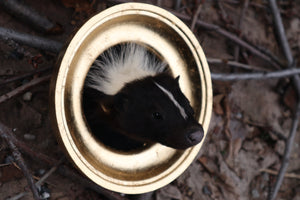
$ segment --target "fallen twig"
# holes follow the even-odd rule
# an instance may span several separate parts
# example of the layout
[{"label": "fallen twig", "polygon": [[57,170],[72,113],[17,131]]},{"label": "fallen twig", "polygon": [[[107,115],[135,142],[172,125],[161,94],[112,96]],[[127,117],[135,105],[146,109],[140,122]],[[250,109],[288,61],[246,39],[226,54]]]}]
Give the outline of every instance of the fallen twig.
[{"label": "fallen twig", "polygon": [[227,74],[211,73],[211,77],[213,80],[224,81],[246,80],[252,79],[254,80],[261,79],[280,78],[281,78],[293,76],[296,74],[300,74],[300,69],[298,68],[292,68],[294,69],[289,69],[272,72],[256,73],[246,73],[240,74],[242,73],[236,74]]},{"label": "fallen twig", "polygon": [[28,34],[19,32],[9,29],[2,27],[0,27],[0,39],[2,39],[6,41],[9,40],[13,40],[22,44],[26,45],[39,49],[49,51],[56,53],[58,53],[62,47],[62,43],[56,41],[41,37]]},{"label": "fallen twig", "polygon": [[[287,40],[282,22],[279,10],[277,6],[276,1],[272,0],[269,0],[269,2],[272,12],[276,29],[277,33],[278,31],[279,42],[283,49],[284,54],[287,60],[288,68],[293,68],[296,66],[296,62],[293,57]],[[300,80],[299,76],[294,76],[293,79],[294,84],[296,91],[297,89],[297,94],[299,94],[298,98],[300,98]]]},{"label": "fallen twig", "polygon": [[[237,27],[237,29],[240,33],[239,35],[240,39],[242,35],[241,28],[242,30],[242,24],[244,19],[245,13],[247,9],[249,4],[249,0],[244,0],[244,2],[241,12]],[[234,54],[235,61],[238,61],[240,49],[241,48],[237,45],[236,47],[235,45]]]},{"label": "fallen twig", "polygon": [[[300,79],[298,75],[294,75],[292,78],[296,90],[298,101],[295,110],[295,111],[292,124],[289,135],[286,141],[285,149],[282,161],[282,164],[274,187],[271,191],[268,197],[268,200],[272,200],[276,197],[281,185],[286,171],[288,166],[291,151],[293,143],[297,131],[298,123],[299,125],[300,107]],[[288,68],[292,68],[296,66],[296,64],[295,60],[294,60],[286,37],[284,28],[282,22],[279,9],[278,8],[275,0],[269,0],[269,4],[271,8],[278,37],[279,37],[279,42],[283,49],[284,54],[287,60],[288,66]]]},{"label": "fallen twig", "polygon": [[[253,46],[241,39],[237,36],[223,29],[217,25],[211,24],[198,19],[196,22],[198,26],[210,31],[214,31],[219,34],[222,35],[237,44],[251,52],[255,55],[266,61],[276,68],[278,68],[279,69],[282,64],[277,62],[278,59],[275,60],[269,56],[264,54],[255,47]],[[190,22],[192,19],[191,17],[185,14],[176,11],[171,9],[166,9],[171,12],[176,16],[181,19],[181,20]],[[125,3],[128,1],[122,0],[106,0],[114,4],[119,3]]]},{"label": "fallen twig", "polygon": [[232,21],[230,17],[227,13],[225,9],[224,8],[223,3],[220,1],[215,1],[216,6],[219,10],[218,12],[220,16],[222,21],[224,22],[226,27],[228,27],[232,25]]},{"label": "fallen twig", "polygon": [[196,11],[193,17],[190,29],[192,30],[193,33],[195,30],[195,28],[196,22],[198,18],[202,8],[202,4],[200,3],[198,6]]},{"label": "fallen twig", "polygon": [[284,54],[287,60],[289,65],[291,65],[293,62],[293,57],[286,37],[285,32],[279,10],[277,6],[276,1],[272,0],[269,0],[269,5],[270,5],[274,21],[274,23],[277,33],[278,31],[279,42],[283,49]]},{"label": "fallen twig", "polygon": [[26,23],[34,28],[39,31],[49,33],[61,31],[61,27],[58,25],[50,21],[47,17],[43,16],[33,9],[27,5],[22,1],[16,0],[2,0],[1,2],[0,0],[0,5],[4,8],[3,10],[8,12],[18,19],[19,20],[25,23]]},{"label": "fallen twig", "polygon": [[[284,177],[289,178],[300,179],[300,175],[299,174],[291,173],[285,173]],[[278,175],[279,172],[274,170],[268,169],[262,169],[258,171],[263,172],[274,175]]]},{"label": "fallen twig", "polygon": [[8,200],[17,200],[29,194],[27,193],[29,192],[22,192],[12,197],[5,199]]},{"label": "fallen twig", "polygon": [[297,130],[298,124],[299,126],[300,107],[300,102],[298,101],[295,115],[293,119],[292,126],[288,137],[286,141],[284,155],[282,160],[282,164],[280,169],[278,175],[275,185],[268,197],[268,200],[272,200],[276,197],[281,185],[285,175],[289,162],[290,155],[292,148],[294,140]]},{"label": "fallen twig", "polygon": [[14,143],[12,138],[14,137],[12,132],[10,129],[0,122],[0,135],[7,143],[12,152],[14,158],[18,165],[21,169],[25,177],[26,178],[35,200],[39,200],[40,198],[36,187],[35,187],[33,179],[25,163],[21,154]]},{"label": "fallen twig", "polygon": [[52,75],[48,75],[38,78],[36,78],[29,82],[13,90],[12,91],[5,94],[1,96],[0,97],[0,103],[2,103],[17,95],[18,95],[24,92],[32,87],[44,82],[50,80],[51,76]]},{"label": "fallen twig", "polygon": [[0,167],[4,167],[12,164],[10,163],[3,163],[5,164],[0,164]]},{"label": "fallen twig", "polygon": [[175,6],[175,10],[179,10],[181,4],[181,0],[176,0]]},{"label": "fallen twig", "polygon": [[40,152],[36,151],[33,150],[24,143],[16,138],[17,137],[13,137],[12,139],[14,143],[20,150],[28,155],[32,158],[34,159],[38,159],[40,162],[47,163],[49,165],[55,165],[58,161]]},{"label": "fallen twig", "polygon": [[230,66],[235,67],[241,68],[249,70],[262,71],[266,72],[267,71],[271,71],[268,69],[262,68],[257,66],[249,65],[238,62],[225,60],[214,58],[207,58],[207,62],[210,64],[222,64]]},{"label": "fallen twig", "polygon": [[[66,177],[76,181],[78,183],[83,185],[83,186],[91,189],[98,193],[103,195],[107,197],[108,199],[113,200],[127,200],[127,198],[123,197],[122,197],[116,193],[107,190],[97,185],[91,181],[72,171],[72,170],[65,166],[59,166],[57,171],[62,175]],[[13,136],[11,139],[16,145],[20,150],[28,155],[33,159],[39,162],[46,163],[53,166],[54,165],[58,165],[56,164],[61,162],[48,156],[40,152],[38,152],[33,150],[26,144],[20,141],[15,137]]]},{"label": "fallen twig", "polygon": [[0,81],[0,87],[9,83],[23,79],[31,76],[35,74],[47,71],[53,68],[51,67],[46,67],[44,68],[40,68],[33,71],[29,72],[19,75],[6,79],[7,80]]},{"label": "fallen twig", "polygon": [[161,0],[157,0],[156,3],[157,6],[160,7],[162,6],[162,1]]},{"label": "fallen twig", "polygon": [[287,137],[286,137],[281,133],[274,130],[270,130],[272,131],[270,132],[279,138],[277,139],[284,140],[285,143],[287,139]]},{"label": "fallen twig", "polygon": [[[60,161],[55,164],[52,168],[39,179],[35,184],[35,185],[38,189],[46,179],[57,170],[58,166],[61,164],[63,159],[60,160]],[[17,200],[29,194],[29,192],[24,192],[20,193],[10,198],[6,199],[7,200]]]},{"label": "fallen twig", "polygon": [[268,200],[272,200],[276,197],[281,185],[287,169],[289,162],[290,155],[292,148],[295,136],[297,132],[297,128],[299,124],[300,108],[300,101],[298,101],[296,108],[296,112],[294,115],[291,129],[288,137],[286,141],[284,155],[283,154],[282,164],[280,169],[278,175],[275,185],[268,197]]},{"label": "fallen twig", "polygon": [[[205,22],[198,19],[196,23],[199,26],[205,29],[209,30],[214,31],[233,41],[235,43],[243,47],[251,52],[255,55],[270,63],[270,64],[276,68],[279,68],[280,64],[278,63],[268,56],[259,51],[259,50],[241,39],[237,36],[227,31],[216,25]],[[176,11],[170,10],[172,13],[183,20],[187,21],[191,20],[191,17],[184,14],[180,13]]]},{"label": "fallen twig", "polygon": [[[6,40],[11,39],[26,45],[36,48],[53,52],[58,53],[62,47],[62,43],[55,41],[23,33],[20,33],[6,28],[0,27],[0,38]],[[212,30],[222,35],[231,40],[240,46],[248,50],[257,56],[263,59],[271,64],[277,68],[282,64],[278,63],[278,59],[273,59],[275,58],[263,53],[259,50],[241,39],[237,36],[223,29],[216,25],[204,22],[198,19],[194,22],[199,26],[208,30]],[[168,9],[173,14],[185,21],[190,21],[191,17],[185,14],[180,13],[176,11]],[[109,0],[110,2],[115,3],[124,3],[127,1],[121,0]]]},{"label": "fallen twig", "polygon": [[36,186],[38,187],[39,186],[52,174],[56,171],[60,164],[62,164],[62,163],[64,159],[62,159],[59,161],[46,173],[36,182]]},{"label": "fallen twig", "polygon": [[281,65],[282,68],[283,66],[284,61],[281,60],[276,56],[268,49],[262,46],[258,45],[256,45],[256,47],[259,51],[268,56],[275,62]]},{"label": "fallen twig", "polygon": [[127,198],[121,196],[115,193],[105,189],[97,185],[88,179],[81,176],[74,172],[66,166],[61,166],[58,168],[58,172],[62,175],[68,177],[68,178],[77,182],[101,194],[105,196],[110,200],[127,200]]}]

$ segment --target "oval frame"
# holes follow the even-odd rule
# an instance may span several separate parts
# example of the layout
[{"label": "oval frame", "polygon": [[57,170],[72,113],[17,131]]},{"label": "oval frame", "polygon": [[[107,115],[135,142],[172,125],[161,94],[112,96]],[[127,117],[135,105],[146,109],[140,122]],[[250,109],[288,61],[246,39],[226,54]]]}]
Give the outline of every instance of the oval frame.
[{"label": "oval frame", "polygon": [[[70,159],[80,171],[97,184],[109,190],[129,194],[138,194],[153,191],[166,185],[175,179],[190,165],[197,155],[206,137],[212,110],[212,90],[210,73],[206,59],[202,49],[194,35],[184,23],[168,11],[152,5],[140,3],[125,3],[110,8],[94,16],[82,26],[69,43],[58,62],[58,66],[51,79],[50,98],[51,116],[57,137]],[[197,145],[185,150],[177,150],[157,144],[141,151],[125,153],[112,150],[95,139],[89,129],[85,120],[82,108],[82,93],[85,77],[91,65],[100,54],[110,47],[123,42],[135,42],[150,48],[167,62],[174,76],[180,75],[180,87],[190,101],[198,120],[203,126],[205,134],[204,139]]]}]

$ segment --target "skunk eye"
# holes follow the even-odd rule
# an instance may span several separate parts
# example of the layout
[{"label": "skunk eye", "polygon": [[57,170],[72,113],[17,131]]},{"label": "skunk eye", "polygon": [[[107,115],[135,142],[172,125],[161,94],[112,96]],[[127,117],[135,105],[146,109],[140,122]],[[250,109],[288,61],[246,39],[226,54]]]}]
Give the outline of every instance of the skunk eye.
[{"label": "skunk eye", "polygon": [[162,119],[162,115],[158,112],[154,112],[153,114],[152,112],[152,117],[157,120],[161,120]]}]

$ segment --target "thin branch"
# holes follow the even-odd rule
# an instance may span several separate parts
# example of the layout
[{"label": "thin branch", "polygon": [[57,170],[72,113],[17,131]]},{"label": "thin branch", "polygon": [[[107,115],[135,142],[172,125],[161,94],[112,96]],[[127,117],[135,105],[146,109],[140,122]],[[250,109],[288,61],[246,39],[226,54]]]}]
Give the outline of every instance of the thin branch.
[{"label": "thin branch", "polygon": [[[279,9],[278,8],[275,0],[269,0],[269,2],[273,16],[276,30],[278,34],[279,40],[279,42],[283,50],[283,51],[288,63],[288,68],[292,68],[296,66],[296,62],[293,57],[289,44],[287,40],[285,32],[281,18]],[[296,91],[297,89],[298,98],[300,98],[300,80],[299,76],[294,76],[293,79],[294,84]]]},{"label": "thin branch", "polygon": [[17,81],[31,76],[35,74],[44,72],[49,70],[53,68],[51,67],[46,67],[44,68],[40,68],[33,71],[29,72],[19,75],[6,79],[2,81],[0,81],[0,87],[9,83]]},{"label": "thin branch", "polygon": [[269,0],[269,4],[271,8],[272,13],[275,24],[274,23],[277,32],[278,32],[279,41],[283,49],[284,54],[287,60],[289,65],[291,65],[292,64],[294,59],[293,58],[288,42],[286,37],[284,28],[282,22],[281,15],[280,17],[280,12],[278,8],[275,0]]},{"label": "thin branch", "polygon": [[[244,0],[244,2],[241,12],[237,27],[238,31],[240,32],[239,36],[241,39],[242,33],[242,31],[241,31],[244,18],[245,14],[249,4],[249,0]],[[238,61],[240,49],[241,48],[237,45],[236,47],[235,45],[234,54],[235,61]]]},{"label": "thin branch", "polygon": [[[290,154],[292,149],[293,143],[297,131],[298,123],[299,125],[300,107],[300,79],[298,75],[294,75],[292,78],[297,95],[298,100],[297,103],[293,120],[289,135],[286,142],[284,154],[282,161],[282,164],[274,187],[268,197],[268,200],[274,200],[282,184],[283,179],[289,163]],[[290,47],[288,43],[280,14],[280,12],[278,8],[275,0],[269,0],[269,5],[270,5],[274,20],[276,30],[278,34],[279,38],[279,42],[283,49],[283,51],[287,60],[288,64],[288,68],[294,68],[296,65],[296,63],[291,52]]]},{"label": "thin branch", "polygon": [[[83,185],[83,186],[93,190],[98,193],[107,197],[108,199],[113,200],[127,200],[127,198],[119,196],[119,195],[113,192],[107,190],[97,185],[91,181],[72,171],[72,170],[65,166],[59,166],[57,171],[62,175],[72,180],[74,180],[78,183]],[[15,137],[13,136],[11,139],[21,151],[25,153],[31,157],[33,159],[39,162],[47,163],[47,164],[51,165],[55,165],[61,162],[48,156],[40,152],[32,150],[28,145],[20,141]],[[0,130],[0,134],[2,133]]]},{"label": "thin branch", "polygon": [[202,4],[200,3],[198,6],[193,18],[191,25],[191,28],[190,28],[192,31],[193,33],[195,29],[196,22],[198,18],[202,8]]},{"label": "thin branch", "polygon": [[230,66],[235,67],[241,68],[249,70],[262,71],[266,72],[267,71],[271,71],[268,69],[262,68],[257,66],[249,65],[238,62],[225,60],[216,58],[207,58],[207,62],[210,64],[222,64]]},{"label": "thin branch", "polygon": [[59,161],[46,173],[36,182],[36,186],[38,187],[38,186],[42,185],[43,182],[51,175],[56,171],[59,166],[60,165],[61,165],[64,159],[62,159]]},{"label": "thin branch", "polygon": [[253,73],[235,74],[227,74],[211,73],[211,77],[213,80],[224,81],[247,80],[252,79],[254,80],[261,79],[279,78],[283,78],[286,77],[293,76],[296,74],[300,74],[300,69],[298,68],[292,68],[294,69],[289,69],[272,72],[258,73]]},{"label": "thin branch", "polygon": [[2,0],[4,1],[0,1],[0,5],[4,8],[3,10],[11,14],[19,20],[29,25],[39,31],[46,33],[53,33],[60,32],[62,31],[60,26],[52,22],[45,16],[43,16],[24,2],[23,1],[15,0]]},{"label": "thin branch", "polygon": [[175,10],[179,10],[179,9],[181,5],[181,0],[176,0],[175,6]]},{"label": "thin branch", "polygon": [[[108,199],[113,200],[128,200],[125,198],[120,196],[113,192],[111,192],[97,185],[91,181],[90,181],[78,174],[72,171],[72,170],[65,166],[60,166],[57,171],[62,175],[66,177],[76,181],[78,183],[83,185],[83,186],[91,189],[98,193],[103,195],[107,197]],[[20,141],[15,137],[13,137],[12,140],[21,151],[25,153],[31,157],[33,159],[39,162],[47,163],[47,164],[51,165],[55,165],[60,162],[61,161],[59,161],[48,156],[40,152],[32,150],[28,145]]]},{"label": "thin branch", "polygon": [[161,0],[157,0],[156,5],[159,7],[163,6],[162,5],[162,1]]},{"label": "thin branch", "polygon": [[273,61],[281,65],[281,67],[283,67],[283,63],[285,62],[282,61],[268,49],[265,48],[265,47],[258,45],[254,46],[261,52],[266,55],[270,57]]},{"label": "thin branch", "polygon": [[[20,33],[6,28],[0,27],[0,38],[7,40],[11,39],[26,45],[36,48],[53,52],[58,53],[62,47],[62,44],[56,41],[51,40],[23,33]],[[199,26],[205,29],[214,31],[218,33],[231,40],[240,46],[243,47],[251,52],[255,55],[259,57],[268,62],[277,68],[279,68],[280,63],[277,62],[278,59],[275,60],[261,52],[255,47],[244,41],[237,36],[223,29],[216,25],[204,22],[200,20],[197,20],[196,23]],[[173,10],[168,10],[178,17],[186,21],[190,21],[191,17],[185,14],[183,14]],[[124,3],[127,1],[121,0],[109,0],[110,2],[117,3]]]},{"label": "thin branch", "polygon": [[[279,68],[280,64],[278,63],[268,56],[259,51],[257,48],[244,41],[237,36],[227,31],[216,25],[205,22],[198,19],[196,23],[198,26],[210,31],[214,31],[219,34],[229,39],[240,46],[243,47],[251,52],[255,55],[266,61],[276,68]],[[170,11],[175,15],[185,21],[187,21],[191,20],[191,17],[173,10],[168,10]]]},{"label": "thin branch", "polygon": [[34,48],[35,48],[52,52],[57,53],[59,52],[62,47],[62,43],[56,41],[41,37],[28,34],[15,31],[11,29],[3,28],[5,27],[0,27],[0,39],[5,40],[3,41],[13,40],[19,43],[30,46]]},{"label": "thin branch", "polygon": [[[60,161],[55,164],[52,168],[39,179],[35,184],[35,185],[38,189],[46,179],[57,170],[58,166],[62,163],[63,159],[60,160]],[[29,194],[29,192],[23,192],[21,193],[20,193],[6,200],[17,200]]]},{"label": "thin branch", "polygon": [[[211,24],[198,19],[196,23],[199,27],[203,28],[209,31],[214,31],[219,34],[229,39],[235,43],[251,52],[255,55],[266,61],[276,68],[279,69],[282,64],[277,62],[277,60],[272,59],[270,56],[266,55],[260,51],[255,47],[246,42],[237,36],[223,29],[217,25]],[[169,9],[165,8],[179,18],[184,21],[190,22],[192,19],[191,17],[187,15],[171,9]],[[125,3],[128,1],[122,0],[106,0],[108,1],[115,4],[120,3]]]},{"label": "thin branch", "polygon": [[219,1],[215,1],[215,3],[217,7],[220,11],[219,12],[220,14],[219,15],[221,16],[221,20],[225,22],[225,26],[230,26],[232,25],[232,21],[231,19],[224,8],[223,4],[221,4],[223,3]]},{"label": "thin branch", "polygon": [[14,196],[7,199],[5,200],[17,200],[29,194],[27,193],[29,192],[22,192]]},{"label": "thin branch", "polygon": [[272,134],[273,134],[279,138],[277,139],[284,140],[285,143],[287,139],[287,137],[285,136],[281,133],[274,130],[270,130]]},{"label": "thin branch", "polygon": [[[21,154],[18,150],[15,143],[17,139],[13,136],[11,131],[6,127],[2,124],[0,122],[0,130],[1,136],[6,132],[10,135],[4,135],[7,142],[10,148],[12,149],[14,158],[20,167],[24,174],[32,191],[33,195],[35,199],[40,199],[36,188],[34,185],[32,177],[29,173],[29,171],[26,166]],[[45,81],[50,79],[50,75],[47,75],[47,76],[35,79],[28,83],[19,87],[12,91],[4,95],[0,96],[0,103],[1,103],[11,98],[16,95],[17,95],[34,86]],[[4,131],[6,131],[2,133],[1,129]],[[22,195],[19,197],[18,198],[22,198]]]},{"label": "thin branch", "polygon": [[3,163],[5,164],[0,164],[0,167],[3,167],[11,165],[11,163]]},{"label": "thin branch", "polygon": [[0,121],[0,135],[7,143],[12,152],[14,158],[18,165],[21,169],[25,177],[26,178],[35,200],[39,200],[40,198],[36,187],[35,186],[33,179],[29,171],[21,154],[14,143],[13,144],[13,139],[12,139],[14,136],[11,130],[3,124]]},{"label": "thin branch", "polygon": [[284,155],[282,160],[282,164],[280,169],[278,175],[275,185],[275,186],[271,192],[270,196],[269,194],[268,200],[272,200],[276,197],[281,185],[285,175],[289,162],[290,154],[292,149],[295,136],[297,132],[297,128],[299,124],[300,108],[300,101],[298,101],[295,115],[293,119],[291,130],[286,142],[285,147]]},{"label": "thin branch", "polygon": [[17,95],[18,95],[33,87],[46,81],[50,80],[51,76],[52,75],[48,75],[38,78],[36,78],[29,82],[9,92],[1,96],[0,97],[0,103],[2,103]]},{"label": "thin branch", "polygon": [[[300,175],[299,174],[291,173],[285,173],[284,177],[287,178],[289,178],[300,179]],[[278,175],[278,172],[274,170],[268,169],[262,169],[258,171],[268,173],[274,175]]]},{"label": "thin branch", "polygon": [[16,138],[17,137],[13,137],[12,139],[14,143],[20,150],[28,155],[32,158],[41,162],[46,163],[49,165],[55,165],[58,161],[38,151],[35,151],[33,150],[24,143]]}]

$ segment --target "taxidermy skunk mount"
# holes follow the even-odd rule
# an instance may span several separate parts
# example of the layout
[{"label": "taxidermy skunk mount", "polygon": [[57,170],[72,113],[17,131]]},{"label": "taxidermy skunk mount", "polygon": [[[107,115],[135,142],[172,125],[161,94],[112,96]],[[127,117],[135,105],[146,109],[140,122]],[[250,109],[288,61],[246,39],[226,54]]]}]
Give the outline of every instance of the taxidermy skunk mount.
[{"label": "taxidermy skunk mount", "polygon": [[142,46],[132,43],[125,43],[112,47],[99,56],[91,68],[86,78],[83,96],[83,106],[86,119],[89,126],[93,134],[104,144],[118,150],[130,150],[142,147],[146,144],[150,144],[158,142],[167,146],[178,149],[185,149],[199,143],[203,137],[203,128],[194,118],[194,112],[189,102],[180,89],[179,84],[179,77],[173,78],[168,70],[168,67],[152,53]]}]

